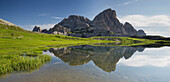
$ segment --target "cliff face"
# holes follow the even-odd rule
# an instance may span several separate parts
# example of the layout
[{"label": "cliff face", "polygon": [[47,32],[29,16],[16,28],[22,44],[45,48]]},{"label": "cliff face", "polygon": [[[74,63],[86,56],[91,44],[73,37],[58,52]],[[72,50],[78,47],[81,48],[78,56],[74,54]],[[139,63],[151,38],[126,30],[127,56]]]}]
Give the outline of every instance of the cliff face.
[{"label": "cliff face", "polygon": [[41,27],[35,26],[32,31],[37,32],[41,32]]},{"label": "cliff face", "polygon": [[[86,18],[82,16],[75,15],[71,15],[67,18],[65,18],[59,23],[52,28],[50,29],[48,33],[53,33],[55,31],[65,33],[65,35],[67,35],[79,37],[84,37],[101,36],[146,36],[146,33],[142,30],[137,31],[131,24],[127,22],[123,25],[117,18],[116,11],[111,9],[107,9],[97,15],[92,21],[87,18]],[[68,33],[72,32],[71,33],[71,34]]]},{"label": "cliff face", "polygon": [[105,10],[96,16],[92,22],[93,23],[91,23],[95,30],[95,33],[99,34],[99,33],[103,34],[101,33],[106,32],[105,34],[112,34],[110,33],[114,34],[118,34],[125,35],[127,34],[124,28],[123,29],[123,24],[121,24],[117,18],[116,13],[114,10],[108,9],[106,10]]},{"label": "cliff face", "polygon": [[[58,24],[62,26],[66,27],[66,28],[71,30],[72,34],[70,34],[68,35],[79,37],[91,37],[88,35],[94,36],[93,31],[93,29],[90,25],[91,21],[87,18],[86,18],[82,16],[73,15],[69,16],[66,20],[66,18],[64,19],[59,23]],[[92,34],[87,34],[90,33]]]},{"label": "cliff face", "polygon": [[69,19],[64,19],[59,23],[58,24],[70,29],[71,29],[71,30],[73,34],[70,35],[74,36],[83,36],[87,37],[94,36],[112,36],[116,35],[127,36],[146,36],[145,32],[142,30],[137,31],[131,24],[127,22],[123,25],[117,18],[116,12],[115,10],[107,9],[97,15],[91,22],[89,19],[88,19],[82,16],[72,15],[67,18]]},{"label": "cliff face", "polygon": [[44,29],[41,30],[41,27],[35,26],[33,29],[34,32],[38,32],[50,34],[56,34],[63,35],[67,35],[70,31],[71,30],[60,25],[56,24],[54,27],[49,29],[50,30]]},{"label": "cliff face", "polygon": [[134,29],[134,28],[130,23],[126,22],[124,25],[124,28],[127,34],[131,36],[133,36],[138,35],[138,31],[137,33],[136,29]]},{"label": "cliff face", "polygon": [[60,25],[56,24],[53,28],[49,29],[49,31],[47,31],[51,34],[52,33],[59,32],[64,34],[62,35],[65,35],[70,32],[70,29],[68,29]]},{"label": "cliff face", "polygon": [[89,28],[89,23],[92,22],[88,19],[82,16],[72,15],[67,18],[69,19],[66,19],[66,18],[59,23],[59,25],[66,27],[70,29],[72,30],[70,31],[75,31],[84,29],[85,28]]}]

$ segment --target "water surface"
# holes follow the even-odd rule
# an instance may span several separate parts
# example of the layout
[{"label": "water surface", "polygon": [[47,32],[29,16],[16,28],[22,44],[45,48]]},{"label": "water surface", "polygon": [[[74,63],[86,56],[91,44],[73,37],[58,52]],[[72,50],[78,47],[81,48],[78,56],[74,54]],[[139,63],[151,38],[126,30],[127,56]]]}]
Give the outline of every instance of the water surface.
[{"label": "water surface", "polygon": [[46,64],[41,68],[38,70],[36,70],[31,73],[14,73],[0,78],[0,82],[54,82],[126,82],[160,82],[167,82],[170,80],[169,75],[170,77],[170,48],[168,47],[154,48],[155,47],[149,48],[145,46],[126,47],[124,46],[111,47],[105,46],[95,46],[83,45],[81,46],[76,46],[61,48],[51,48],[50,50],[44,51],[44,55],[45,54],[51,55],[52,59],[52,61]]}]

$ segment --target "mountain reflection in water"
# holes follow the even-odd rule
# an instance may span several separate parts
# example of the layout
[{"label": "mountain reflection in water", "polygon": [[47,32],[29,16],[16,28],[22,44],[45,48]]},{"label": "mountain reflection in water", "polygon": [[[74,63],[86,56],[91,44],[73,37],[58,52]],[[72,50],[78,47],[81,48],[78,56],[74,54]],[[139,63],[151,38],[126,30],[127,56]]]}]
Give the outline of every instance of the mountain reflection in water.
[{"label": "mountain reflection in water", "polygon": [[51,48],[49,51],[66,63],[67,63],[72,66],[77,66],[85,64],[92,60],[96,66],[97,66],[107,72],[115,71],[116,67],[116,65],[121,58],[124,57],[125,59],[129,59],[136,51],[141,52],[143,52],[145,48],[144,46],[131,47],[117,46],[113,47],[101,46],[95,46],[83,45],[81,46],[76,46],[64,48]]}]

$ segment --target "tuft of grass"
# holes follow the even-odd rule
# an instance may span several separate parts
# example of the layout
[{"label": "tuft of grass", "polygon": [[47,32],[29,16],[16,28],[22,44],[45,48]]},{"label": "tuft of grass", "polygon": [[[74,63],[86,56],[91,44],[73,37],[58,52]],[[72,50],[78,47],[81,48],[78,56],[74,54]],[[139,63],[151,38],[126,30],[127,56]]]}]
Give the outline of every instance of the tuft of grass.
[{"label": "tuft of grass", "polygon": [[51,57],[48,55],[40,55],[36,57],[31,57],[25,56],[27,57],[21,56],[12,56],[4,55],[0,57],[1,61],[0,59],[0,65],[1,63],[0,68],[0,76],[5,74],[8,73],[17,72],[28,71],[26,72],[32,71],[39,68],[43,65],[45,64],[45,62],[51,61]]}]

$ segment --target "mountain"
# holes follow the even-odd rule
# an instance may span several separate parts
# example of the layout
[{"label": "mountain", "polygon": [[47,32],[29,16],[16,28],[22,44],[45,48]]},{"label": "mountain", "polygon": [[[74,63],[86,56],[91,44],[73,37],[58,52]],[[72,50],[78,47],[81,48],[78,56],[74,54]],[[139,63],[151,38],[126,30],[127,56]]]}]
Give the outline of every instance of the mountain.
[{"label": "mountain", "polygon": [[94,28],[96,34],[99,35],[109,35],[114,34],[127,35],[127,31],[126,33],[124,26],[123,28],[123,24],[121,24],[117,18],[116,13],[116,11],[110,9],[106,9],[108,10],[105,10],[97,15],[92,22],[93,23],[91,23]]},{"label": "mountain", "polygon": [[49,34],[54,33],[52,34],[58,33],[62,33],[62,35],[67,35],[70,31],[70,29],[68,29],[60,25],[56,24],[54,27],[49,29],[48,33],[51,33]]},{"label": "mountain", "polygon": [[27,31],[18,26],[12,23],[2,19],[0,19],[0,29],[5,29],[17,31],[22,31],[26,32]]},{"label": "mountain", "polygon": [[95,36],[113,36],[117,35],[128,36],[146,36],[145,32],[142,30],[137,31],[131,24],[127,22],[123,25],[117,18],[116,11],[111,9],[107,9],[97,15],[92,21],[87,18],[86,18],[82,16],[73,15],[69,16],[66,20],[66,18],[64,19],[59,23],[58,24],[67,28],[71,29],[71,30],[73,34],[70,35],[75,36],[84,36],[88,37]]},{"label": "mountain", "polygon": [[75,32],[81,30],[83,30],[85,28],[89,28],[90,27],[89,24],[91,21],[89,19],[82,16],[74,15],[70,15],[67,20],[66,18],[62,20],[59,24],[60,25],[68,28],[72,30],[71,31]]},{"label": "mountain", "polygon": [[1,19],[0,20],[0,24],[11,26],[15,26],[18,27],[18,26],[5,20]]},{"label": "mountain", "polygon": [[[71,15],[67,18],[64,18],[62,21],[55,25],[59,26],[59,25],[64,27],[61,29],[65,30],[68,29],[67,31],[68,34],[65,35],[67,35],[79,37],[84,37],[101,36],[146,36],[146,33],[142,30],[137,31],[131,24],[127,22],[124,24],[121,23],[117,18],[116,11],[111,9],[107,9],[97,15],[92,21],[85,17],[76,15]],[[55,31],[59,31],[57,30],[53,30],[53,32]],[[69,33],[68,31],[69,29],[70,31]]]},{"label": "mountain", "polygon": [[37,32],[41,32],[41,27],[35,26],[33,29],[33,31]]}]

